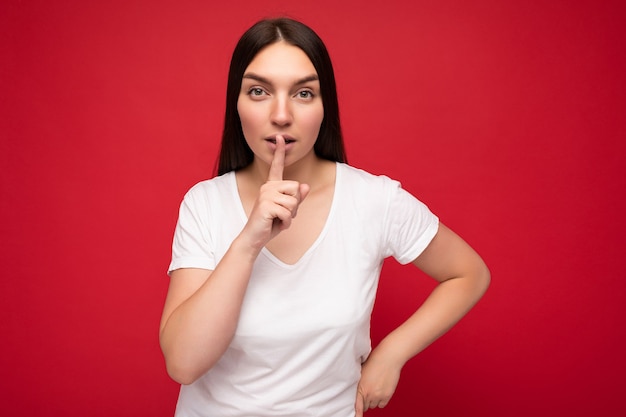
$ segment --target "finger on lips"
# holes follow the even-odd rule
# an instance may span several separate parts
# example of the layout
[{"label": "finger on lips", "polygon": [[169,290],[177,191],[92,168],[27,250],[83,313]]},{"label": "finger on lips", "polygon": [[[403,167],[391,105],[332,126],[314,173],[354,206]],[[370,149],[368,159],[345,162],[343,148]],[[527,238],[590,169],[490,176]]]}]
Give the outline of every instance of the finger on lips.
[{"label": "finger on lips", "polygon": [[283,177],[285,154],[285,139],[280,135],[276,135],[276,147],[268,175],[268,181],[282,181]]},{"label": "finger on lips", "polygon": [[[295,181],[285,181],[283,177],[286,149],[286,143],[283,135],[276,135],[276,145],[272,161],[269,168],[267,186],[280,194],[274,198],[274,202],[289,210],[291,219],[296,216],[298,207],[300,203],[306,196],[310,188],[305,184],[300,184]],[[285,222],[285,218],[280,221]],[[279,219],[281,216],[277,216]]]}]

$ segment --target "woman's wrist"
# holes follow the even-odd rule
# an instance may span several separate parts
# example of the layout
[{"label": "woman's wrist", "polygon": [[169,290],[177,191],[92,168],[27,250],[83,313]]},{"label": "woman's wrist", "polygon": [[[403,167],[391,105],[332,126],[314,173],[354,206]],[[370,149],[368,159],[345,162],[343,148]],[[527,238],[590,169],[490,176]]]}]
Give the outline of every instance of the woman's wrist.
[{"label": "woman's wrist", "polygon": [[230,251],[235,252],[238,258],[242,261],[248,261],[254,263],[254,262],[264,246],[255,242],[251,242],[247,239],[241,234],[235,238],[231,244]]},{"label": "woman's wrist", "polygon": [[368,358],[368,362],[371,359],[377,361],[384,361],[388,366],[392,366],[400,370],[412,356],[406,353],[402,345],[395,343],[388,338],[382,340],[371,353]]}]

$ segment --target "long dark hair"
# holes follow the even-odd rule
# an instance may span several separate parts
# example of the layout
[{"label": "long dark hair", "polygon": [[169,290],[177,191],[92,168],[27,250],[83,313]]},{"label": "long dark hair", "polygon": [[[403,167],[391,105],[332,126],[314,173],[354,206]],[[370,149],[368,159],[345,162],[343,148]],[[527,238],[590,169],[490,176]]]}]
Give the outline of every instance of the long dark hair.
[{"label": "long dark hair", "polygon": [[218,175],[243,168],[251,164],[255,156],[245,141],[237,108],[243,75],[249,64],[262,49],[269,45],[280,41],[284,41],[301,49],[308,56],[317,72],[319,78],[324,116],[314,148],[317,157],[338,162],[346,162],[346,158],[341,129],[335,78],[331,60],[324,43],[312,29],[297,21],[285,17],[259,21],[244,33],[235,48],[231,60],[227,85],[225,119],[218,165]]}]

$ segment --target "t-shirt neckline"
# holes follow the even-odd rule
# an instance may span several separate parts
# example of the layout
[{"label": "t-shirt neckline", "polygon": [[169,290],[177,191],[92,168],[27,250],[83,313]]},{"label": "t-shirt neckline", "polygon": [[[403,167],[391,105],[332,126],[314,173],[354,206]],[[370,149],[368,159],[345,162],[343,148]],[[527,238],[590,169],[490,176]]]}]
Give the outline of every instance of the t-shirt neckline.
[{"label": "t-shirt neckline", "polygon": [[[335,161],[335,182],[331,205],[329,212],[323,227],[316,239],[295,263],[291,264],[285,262],[273,254],[270,250],[265,247],[261,250],[261,254],[274,263],[286,269],[292,269],[296,268],[304,262],[315,250],[324,238],[328,231],[332,222],[338,201],[339,192],[341,187],[341,171],[340,166],[343,165]],[[248,220],[238,189],[235,172],[231,170],[230,175],[231,186],[234,190],[233,195],[236,201],[235,206],[242,220],[244,225]]]}]

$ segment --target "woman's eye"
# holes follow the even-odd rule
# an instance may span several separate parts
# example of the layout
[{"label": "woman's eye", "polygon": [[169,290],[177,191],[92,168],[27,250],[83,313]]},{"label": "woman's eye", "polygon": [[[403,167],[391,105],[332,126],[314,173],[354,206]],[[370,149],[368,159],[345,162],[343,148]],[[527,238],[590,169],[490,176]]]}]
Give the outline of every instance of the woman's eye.
[{"label": "woman's eye", "polygon": [[264,90],[260,88],[251,88],[248,92],[249,95],[258,97],[263,95],[264,94]]},{"label": "woman's eye", "polygon": [[304,99],[308,99],[313,98],[313,94],[311,91],[307,90],[303,90],[303,91],[298,92],[298,97]]}]

